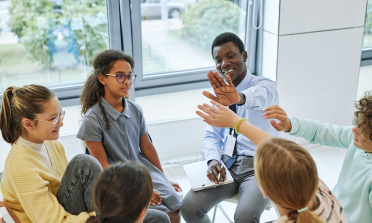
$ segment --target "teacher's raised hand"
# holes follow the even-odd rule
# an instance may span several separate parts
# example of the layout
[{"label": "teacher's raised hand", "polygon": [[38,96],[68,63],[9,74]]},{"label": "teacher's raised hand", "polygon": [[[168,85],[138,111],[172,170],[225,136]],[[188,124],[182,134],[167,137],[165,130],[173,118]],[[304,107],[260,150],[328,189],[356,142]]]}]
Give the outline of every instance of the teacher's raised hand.
[{"label": "teacher's raised hand", "polygon": [[225,82],[220,76],[217,71],[215,72],[209,71],[207,75],[210,83],[213,88],[214,92],[216,96],[215,96],[209,92],[205,91],[204,90],[203,95],[225,106],[227,106],[238,103],[240,101],[241,97],[234,85],[232,83],[231,79],[229,75],[225,76],[228,83],[228,86]]}]

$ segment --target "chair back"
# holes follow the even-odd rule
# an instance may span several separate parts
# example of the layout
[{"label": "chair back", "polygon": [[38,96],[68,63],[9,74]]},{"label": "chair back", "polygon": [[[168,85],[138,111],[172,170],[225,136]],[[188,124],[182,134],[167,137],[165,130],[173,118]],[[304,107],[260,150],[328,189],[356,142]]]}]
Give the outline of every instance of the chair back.
[{"label": "chair back", "polygon": [[5,202],[1,201],[0,202],[0,211],[1,217],[3,217],[4,222],[9,223],[20,223],[20,222],[14,213],[11,209]]}]

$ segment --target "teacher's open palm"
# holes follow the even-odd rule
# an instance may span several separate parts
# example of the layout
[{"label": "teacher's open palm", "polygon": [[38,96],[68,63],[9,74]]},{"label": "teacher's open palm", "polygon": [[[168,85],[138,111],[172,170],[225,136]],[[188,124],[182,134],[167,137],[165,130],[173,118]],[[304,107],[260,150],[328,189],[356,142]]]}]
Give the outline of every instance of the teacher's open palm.
[{"label": "teacher's open palm", "polygon": [[207,75],[216,96],[215,96],[209,92],[205,91],[204,90],[203,95],[225,106],[227,106],[238,103],[240,99],[240,96],[237,90],[233,84],[232,85],[231,79],[229,75],[225,76],[228,83],[228,86],[225,82],[220,76],[217,71],[215,72],[209,71]]}]

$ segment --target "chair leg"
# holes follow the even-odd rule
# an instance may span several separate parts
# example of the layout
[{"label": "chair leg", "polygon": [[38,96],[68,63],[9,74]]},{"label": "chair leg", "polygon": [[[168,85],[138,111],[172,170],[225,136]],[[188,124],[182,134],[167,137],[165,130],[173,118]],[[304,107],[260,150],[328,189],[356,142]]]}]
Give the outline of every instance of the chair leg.
[{"label": "chair leg", "polygon": [[235,222],[231,221],[228,215],[220,204],[217,205],[217,206],[222,212],[225,217],[228,221],[228,222],[233,223]]},{"label": "chair leg", "polygon": [[214,211],[212,223],[216,222],[215,221],[215,218],[217,210],[217,204],[214,209]]}]

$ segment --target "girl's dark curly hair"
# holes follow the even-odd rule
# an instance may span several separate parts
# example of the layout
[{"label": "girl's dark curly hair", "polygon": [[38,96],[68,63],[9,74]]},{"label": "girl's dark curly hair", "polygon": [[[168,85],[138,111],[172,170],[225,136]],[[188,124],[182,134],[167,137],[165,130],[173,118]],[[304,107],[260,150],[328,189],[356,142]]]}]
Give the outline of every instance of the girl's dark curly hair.
[{"label": "girl's dark curly hair", "polygon": [[357,110],[355,111],[354,116],[353,124],[359,127],[364,134],[369,134],[369,139],[372,140],[372,91],[366,91],[363,98],[362,98],[354,104]]},{"label": "girl's dark curly hair", "polygon": [[110,130],[110,125],[109,120],[105,111],[101,103],[101,97],[105,96],[104,87],[100,82],[98,78],[100,74],[108,74],[111,69],[116,61],[123,60],[128,62],[133,70],[135,64],[134,60],[131,56],[124,53],[123,51],[111,49],[108,49],[98,54],[93,63],[93,67],[94,69],[88,78],[86,82],[81,96],[80,97],[80,103],[82,107],[81,113],[83,117],[89,109],[95,104],[98,103],[101,110],[103,114],[106,125],[107,130]]}]

